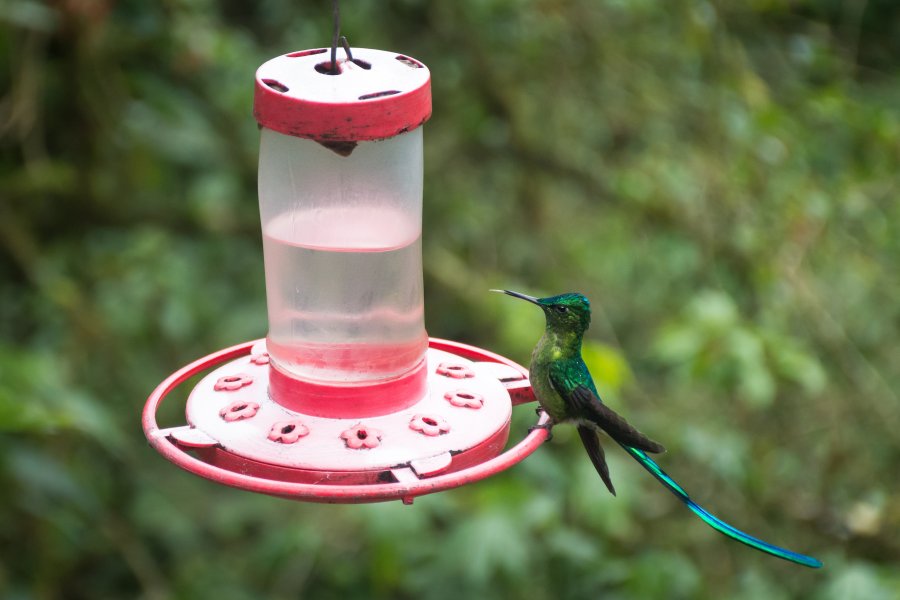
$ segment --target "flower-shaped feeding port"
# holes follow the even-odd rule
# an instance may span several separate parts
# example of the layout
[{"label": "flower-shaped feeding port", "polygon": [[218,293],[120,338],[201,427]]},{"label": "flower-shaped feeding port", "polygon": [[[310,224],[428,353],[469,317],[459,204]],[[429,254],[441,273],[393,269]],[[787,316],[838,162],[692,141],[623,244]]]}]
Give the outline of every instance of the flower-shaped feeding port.
[{"label": "flower-shaped feeding port", "polygon": [[475,377],[474,371],[466,365],[451,363],[442,363],[437,366],[436,372],[443,376],[455,379],[462,379]]},{"label": "flower-shaped feeding port", "polygon": [[382,434],[380,430],[361,424],[357,425],[341,433],[341,438],[345,440],[346,446],[351,449],[370,449],[379,446],[381,442]]},{"label": "flower-shaped feeding port", "polygon": [[409,424],[410,428],[427,436],[438,436],[450,431],[450,426],[444,419],[436,415],[416,414],[411,420]]},{"label": "flower-shaped feeding port", "polygon": [[219,414],[226,422],[232,422],[246,419],[254,417],[257,413],[259,409],[259,403],[243,401],[238,400],[228,405],[220,410]]},{"label": "flower-shaped feeding port", "polygon": [[270,360],[269,354],[264,352],[265,353],[255,354],[250,357],[250,362],[256,365],[264,366],[269,364]]},{"label": "flower-shaped feeding port", "polygon": [[456,390],[451,392],[447,392],[444,397],[452,406],[474,409],[481,409],[484,403],[484,399],[482,395],[464,390]]},{"label": "flower-shaped feeding port", "polygon": [[268,433],[268,439],[274,442],[278,442],[284,444],[291,444],[296,443],[300,438],[309,434],[309,428],[298,420],[275,422]]},{"label": "flower-shaped feeding port", "polygon": [[253,383],[253,378],[249,375],[242,373],[232,375],[224,376],[218,379],[214,386],[215,391],[235,391]]}]

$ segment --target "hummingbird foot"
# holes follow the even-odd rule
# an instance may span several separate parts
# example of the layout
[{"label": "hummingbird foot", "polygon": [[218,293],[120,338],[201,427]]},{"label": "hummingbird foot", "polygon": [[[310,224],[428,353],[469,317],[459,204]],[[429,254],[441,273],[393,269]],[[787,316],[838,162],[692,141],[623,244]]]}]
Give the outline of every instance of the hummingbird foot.
[{"label": "hummingbird foot", "polygon": [[530,434],[536,430],[546,430],[548,433],[546,440],[545,438],[545,442],[551,441],[553,436],[552,431],[553,424],[549,422],[547,423],[533,426],[528,429],[528,433]]}]

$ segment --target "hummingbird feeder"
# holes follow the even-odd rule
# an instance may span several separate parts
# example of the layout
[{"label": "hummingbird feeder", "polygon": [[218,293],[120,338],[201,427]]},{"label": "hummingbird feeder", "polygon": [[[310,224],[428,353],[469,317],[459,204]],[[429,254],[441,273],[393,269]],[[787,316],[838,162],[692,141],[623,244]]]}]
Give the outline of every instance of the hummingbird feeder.
[{"label": "hummingbird feeder", "polygon": [[[333,44],[330,59],[326,48],[293,52],[270,60],[257,69],[253,110],[261,130],[258,190],[263,241],[269,328],[267,337],[213,353],[173,373],[152,392],[143,411],[143,428],[152,447],[185,470],[226,485],[299,500],[332,503],[358,503],[400,499],[408,503],[418,496],[480,480],[522,461],[546,439],[547,430],[538,428],[506,452],[512,406],[533,400],[526,369],[504,357],[467,345],[428,337],[424,327],[422,252],[423,125],[431,115],[430,73],[423,63],[402,54],[345,46],[346,59],[337,60]],[[208,370],[186,399],[186,425],[160,429],[155,416],[162,401],[184,381]]]}]

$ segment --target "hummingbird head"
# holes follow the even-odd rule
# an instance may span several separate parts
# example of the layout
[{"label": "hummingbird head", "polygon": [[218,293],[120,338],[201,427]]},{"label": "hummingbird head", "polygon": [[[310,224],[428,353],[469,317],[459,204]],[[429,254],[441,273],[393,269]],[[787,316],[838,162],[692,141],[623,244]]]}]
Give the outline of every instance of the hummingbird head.
[{"label": "hummingbird head", "polygon": [[492,290],[531,302],[542,308],[546,318],[547,328],[559,331],[573,331],[581,335],[590,326],[591,315],[590,301],[581,293],[567,293],[544,298],[538,298],[507,290]]}]

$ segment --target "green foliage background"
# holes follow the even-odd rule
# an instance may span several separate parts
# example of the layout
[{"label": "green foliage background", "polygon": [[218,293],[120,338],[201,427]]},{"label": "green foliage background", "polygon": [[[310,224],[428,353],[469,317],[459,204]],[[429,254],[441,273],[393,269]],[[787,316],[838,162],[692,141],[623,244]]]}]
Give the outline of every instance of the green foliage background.
[{"label": "green foliage background", "polygon": [[[149,390],[174,369],[213,350],[264,335],[267,326],[255,185],[258,132],[250,114],[253,70],[271,55],[328,44],[329,2],[170,0],[3,0],[0,9],[0,595],[6,598],[761,598],[900,598],[900,401],[900,202],[900,5],[892,0],[344,0],[344,31],[354,45],[403,51],[427,63],[433,73],[434,115],[426,127],[425,271],[430,334],[478,344],[526,363],[543,321],[533,307],[485,292],[499,286],[537,294],[579,290],[590,296],[596,314],[586,354],[608,402],[669,448],[662,465],[713,511],[754,534],[824,559],[824,571],[803,570],[730,542],[702,525],[623,454],[611,448],[610,460],[620,497],[608,496],[567,428],[520,466],[489,481],[416,501],[355,507],[305,505],[223,488],[180,472],[146,447],[138,416]],[[533,416],[527,407],[516,414],[516,438]]]}]

